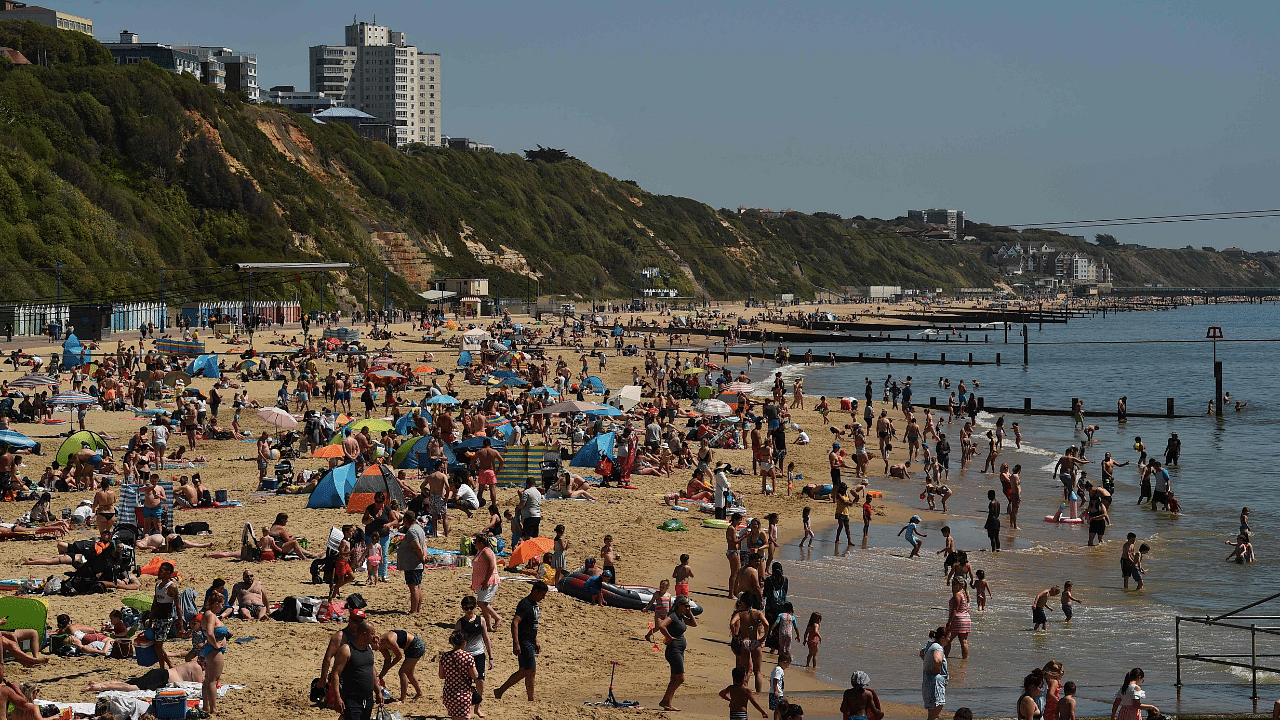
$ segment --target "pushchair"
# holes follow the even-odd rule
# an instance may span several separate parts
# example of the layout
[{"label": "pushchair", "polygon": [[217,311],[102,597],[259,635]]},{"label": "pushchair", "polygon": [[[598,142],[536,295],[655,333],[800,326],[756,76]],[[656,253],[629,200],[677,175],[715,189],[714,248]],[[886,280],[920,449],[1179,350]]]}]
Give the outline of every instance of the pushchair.
[{"label": "pushchair", "polygon": [[300,457],[298,450],[295,447],[300,437],[298,433],[294,431],[290,431],[282,436],[276,445],[276,449],[279,451],[281,459],[296,459]]}]

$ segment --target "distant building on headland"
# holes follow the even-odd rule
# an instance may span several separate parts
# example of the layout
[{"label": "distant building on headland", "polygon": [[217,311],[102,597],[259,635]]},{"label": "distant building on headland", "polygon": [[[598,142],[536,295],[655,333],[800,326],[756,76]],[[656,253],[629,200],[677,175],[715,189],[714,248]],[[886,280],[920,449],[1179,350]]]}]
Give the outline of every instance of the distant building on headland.
[{"label": "distant building on headland", "polygon": [[945,227],[950,239],[954,240],[962,236],[965,222],[964,212],[960,210],[936,209],[926,210],[908,210],[907,215],[908,219],[924,223],[928,225],[935,225]]},{"label": "distant building on headland", "polygon": [[360,110],[393,125],[393,146],[420,142],[434,146],[442,145],[442,125],[441,59],[439,54],[419,51],[416,46],[408,45],[406,33],[376,24],[376,15],[373,23],[355,20],[345,28],[345,45],[316,45],[309,48],[310,90],[335,97],[342,105]]},{"label": "distant building on headland", "polygon": [[749,208],[744,206],[740,206],[736,209],[739,215],[749,211],[754,211],[759,213],[766,218],[773,219],[778,219],[786,216],[787,214],[796,211],[789,209],[782,211],[776,211],[766,208]]},{"label": "distant building on headland", "polygon": [[1222,254],[1229,257],[1243,257],[1247,254],[1243,249],[1236,247],[1230,247],[1222,250]]},{"label": "distant building on headland", "polygon": [[357,109],[349,107],[332,107],[312,115],[313,120],[322,124],[329,123],[345,124],[353,129],[361,137],[385,143],[396,148],[396,135],[391,123]]},{"label": "distant building on headland", "polygon": [[0,0],[0,20],[32,20],[48,27],[80,32],[93,37],[94,32],[92,20],[52,9],[9,0]]},{"label": "distant building on headland", "polygon": [[257,55],[234,51],[230,48],[189,45],[171,45],[153,42],[140,42],[138,34],[125,30],[120,33],[118,42],[102,43],[112,54],[118,65],[131,65],[147,61],[176,74],[189,73],[202,83],[223,92],[243,93],[247,100],[256,103],[262,99],[257,81]]},{"label": "distant building on headland", "polygon": [[314,114],[340,105],[337,99],[323,92],[316,92],[296,91],[294,86],[290,85],[272,86],[267,92],[266,101],[281,106],[298,113],[305,114]]},{"label": "distant building on headland", "polygon": [[31,63],[22,53],[15,49],[7,47],[0,47],[0,55],[6,58],[15,65],[30,65]]},{"label": "distant building on headland", "polygon": [[469,151],[497,152],[495,148],[492,144],[480,143],[464,137],[455,137],[443,136],[442,144],[450,149],[456,150]]}]

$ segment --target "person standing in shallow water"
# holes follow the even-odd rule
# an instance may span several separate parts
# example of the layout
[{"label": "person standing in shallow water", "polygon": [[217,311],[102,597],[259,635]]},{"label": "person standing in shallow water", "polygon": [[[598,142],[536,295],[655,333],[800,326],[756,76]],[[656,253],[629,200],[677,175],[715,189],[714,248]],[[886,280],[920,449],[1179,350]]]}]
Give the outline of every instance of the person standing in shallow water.
[{"label": "person standing in shallow water", "polygon": [[919,653],[923,663],[922,693],[923,705],[927,712],[929,720],[938,720],[944,708],[948,678],[948,665],[942,643],[947,641],[948,633],[946,627],[940,627],[929,633],[929,642]]},{"label": "person standing in shallow water", "polygon": [[991,545],[991,552],[1000,552],[1000,524],[1001,504],[996,498],[996,490],[988,490],[988,516],[984,525],[986,531]]}]

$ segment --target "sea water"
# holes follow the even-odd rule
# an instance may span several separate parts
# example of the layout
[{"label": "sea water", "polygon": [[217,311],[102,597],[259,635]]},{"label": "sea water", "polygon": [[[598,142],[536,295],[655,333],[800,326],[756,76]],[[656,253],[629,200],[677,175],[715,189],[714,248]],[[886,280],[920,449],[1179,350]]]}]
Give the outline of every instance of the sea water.
[{"label": "sea water", "polygon": [[[1215,616],[1280,591],[1280,515],[1277,504],[1279,342],[1261,342],[1280,336],[1280,308],[1275,305],[1207,305],[1168,311],[1128,312],[1029,329],[1029,339],[1031,344],[1029,365],[1022,366],[1019,331],[990,331],[991,343],[814,344],[813,355],[870,353],[930,357],[975,355],[975,360],[991,360],[1001,351],[1004,365],[938,366],[868,364],[787,366],[787,375],[803,374],[807,399],[825,395],[838,408],[838,396],[863,397],[865,377],[871,377],[878,404],[886,373],[901,381],[911,374],[917,406],[935,395],[942,404],[950,392],[938,386],[939,375],[965,383],[991,407],[1020,407],[1028,396],[1036,408],[1068,408],[1072,397],[1083,400],[1088,423],[1101,426],[1089,451],[1088,475],[1097,483],[1104,452],[1131,465],[1118,469],[1106,545],[1086,548],[1087,528],[1045,523],[1062,502],[1061,486],[1050,471],[1060,453],[1085,439],[1069,417],[1007,415],[1003,462],[1022,465],[1021,529],[1011,530],[1004,518],[1001,554],[990,554],[983,526],[988,488],[1000,491],[998,476],[981,474],[986,432],[997,419],[987,412],[979,415],[979,454],[965,471],[959,470],[961,420],[944,427],[952,444],[949,515],[929,511],[918,495],[923,483],[874,478],[872,484],[920,511],[927,540],[920,558],[910,559],[898,527],[874,519],[867,547],[833,546],[827,530],[814,550],[783,550],[799,622],[816,610],[824,615],[819,677],[843,685],[852,670],[867,670],[883,699],[919,704],[920,651],[930,629],[946,623],[948,594],[942,580],[940,527],[948,523],[976,569],[984,569],[995,593],[985,613],[974,610],[970,659],[960,661],[958,641],[952,651],[948,710],[967,705],[980,715],[1012,716],[1024,674],[1052,659],[1066,665],[1065,679],[1078,683],[1079,714],[1106,714],[1128,668],[1143,667],[1148,700],[1166,712],[1238,712],[1252,710],[1250,671],[1184,660],[1180,695],[1175,685],[1175,616]],[[1141,435],[1150,456],[1160,459],[1172,431],[1182,440],[1181,463],[1169,472],[1183,511],[1177,516],[1136,506],[1139,486],[1134,438]],[[1250,633],[1182,624],[1182,653],[1251,653]],[[1074,580],[1075,620],[1068,625],[1054,600],[1047,632],[1032,632],[1031,604],[1038,591]],[[1221,420],[1203,413],[1214,394],[1213,345],[1203,341],[1209,326],[1221,326],[1226,339],[1259,342],[1220,342],[1216,349],[1231,397],[1249,402],[1242,412],[1229,408]],[[1122,590],[1118,556],[1128,531],[1150,546],[1145,590]],[[1250,506],[1257,564],[1225,562],[1244,505]],[[1187,418],[1090,418],[1090,409],[1112,411],[1121,395],[1132,412],[1164,413],[1168,396]],[[1258,685],[1263,710],[1280,694],[1280,677],[1261,672]],[[1256,652],[1280,654],[1280,642],[1259,633]],[[1280,600],[1247,612],[1280,615]],[[1018,421],[1024,450],[1015,450],[1010,424]],[[826,434],[819,428],[807,428],[819,443]],[[793,359],[809,348],[791,344]],[[1258,626],[1280,626],[1280,621],[1256,620]],[[825,515],[832,507],[821,503],[814,511]]]}]

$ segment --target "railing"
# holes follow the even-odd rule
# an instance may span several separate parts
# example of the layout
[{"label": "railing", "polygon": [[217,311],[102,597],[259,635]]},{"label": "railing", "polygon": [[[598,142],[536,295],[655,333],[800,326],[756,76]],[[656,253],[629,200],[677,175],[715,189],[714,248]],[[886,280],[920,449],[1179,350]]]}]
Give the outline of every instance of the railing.
[{"label": "railing", "polygon": [[[1258,670],[1280,673],[1280,668],[1258,664],[1258,659],[1280,657],[1280,653],[1257,653],[1257,637],[1259,633],[1272,636],[1280,636],[1280,625],[1258,625],[1255,621],[1280,621],[1280,615],[1241,615],[1243,611],[1279,598],[1280,592],[1261,600],[1214,617],[1175,616],[1176,687],[1182,688],[1181,665],[1184,660],[1243,668],[1251,671],[1252,688],[1251,697],[1256,702],[1259,698],[1257,688]],[[1220,627],[1250,632],[1250,653],[1220,653],[1206,654],[1182,652],[1181,627],[1182,622],[1194,623],[1210,627]],[[1228,618],[1233,621],[1250,621],[1248,625],[1223,620]],[[1248,664],[1243,662],[1243,658],[1249,658]]]}]

